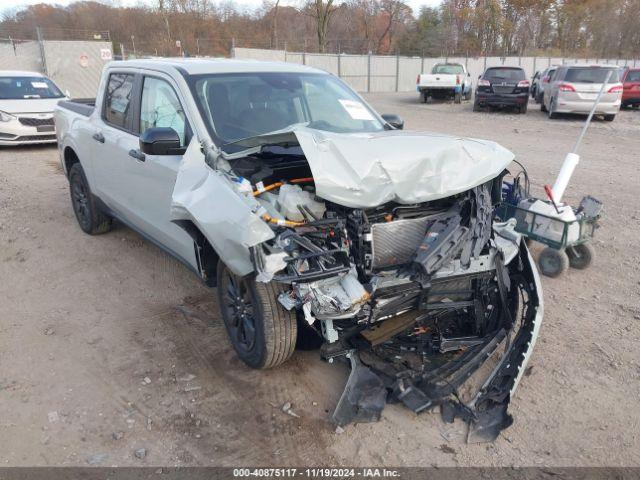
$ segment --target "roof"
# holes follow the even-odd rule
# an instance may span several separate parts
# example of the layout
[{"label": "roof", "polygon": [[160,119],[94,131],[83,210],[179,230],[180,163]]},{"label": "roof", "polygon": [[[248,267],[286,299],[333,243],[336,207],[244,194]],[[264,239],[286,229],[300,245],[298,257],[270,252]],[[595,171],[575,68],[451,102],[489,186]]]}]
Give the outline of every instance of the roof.
[{"label": "roof", "polygon": [[177,57],[173,58],[161,58],[118,61],[109,62],[109,68],[125,67],[142,68],[164,70],[168,67],[185,70],[188,74],[225,73],[254,72],[289,72],[312,73],[328,73],[321,70],[297,64],[291,63],[272,61],[264,61],[244,59],[209,58],[188,58]]},{"label": "roof", "polygon": [[587,68],[585,69],[594,68],[623,68],[623,66],[616,65],[610,64],[566,64],[559,66],[560,69],[560,67],[572,68]]},{"label": "roof", "polygon": [[44,77],[43,73],[32,71],[28,71],[8,70],[0,70],[0,77]]}]

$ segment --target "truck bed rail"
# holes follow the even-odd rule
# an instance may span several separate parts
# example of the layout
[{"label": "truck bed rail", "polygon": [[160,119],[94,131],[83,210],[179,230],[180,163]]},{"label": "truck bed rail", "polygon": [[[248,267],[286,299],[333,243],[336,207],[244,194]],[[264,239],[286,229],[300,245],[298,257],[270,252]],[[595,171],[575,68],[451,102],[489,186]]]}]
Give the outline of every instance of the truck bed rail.
[{"label": "truck bed rail", "polygon": [[95,108],[95,98],[82,98],[78,99],[66,100],[61,100],[58,104],[59,106],[84,116],[89,117],[93,112]]}]

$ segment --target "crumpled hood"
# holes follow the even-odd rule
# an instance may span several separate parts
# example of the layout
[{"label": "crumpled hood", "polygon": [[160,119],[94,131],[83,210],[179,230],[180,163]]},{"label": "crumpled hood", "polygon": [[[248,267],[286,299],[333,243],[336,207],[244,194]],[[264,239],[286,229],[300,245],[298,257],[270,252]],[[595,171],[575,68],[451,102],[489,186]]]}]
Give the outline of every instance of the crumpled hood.
[{"label": "crumpled hood", "polygon": [[0,110],[10,114],[31,113],[51,113],[54,111],[57,104],[60,100],[64,100],[66,98],[54,98],[52,99],[0,99]]},{"label": "crumpled hood", "polygon": [[454,137],[440,134],[403,131],[388,131],[372,133],[344,134],[327,132],[297,126],[293,131],[308,161],[315,181],[316,195],[322,198],[347,207],[358,208],[374,207],[392,201],[405,204],[431,201],[463,192],[494,178],[514,160],[514,153],[491,141]]}]

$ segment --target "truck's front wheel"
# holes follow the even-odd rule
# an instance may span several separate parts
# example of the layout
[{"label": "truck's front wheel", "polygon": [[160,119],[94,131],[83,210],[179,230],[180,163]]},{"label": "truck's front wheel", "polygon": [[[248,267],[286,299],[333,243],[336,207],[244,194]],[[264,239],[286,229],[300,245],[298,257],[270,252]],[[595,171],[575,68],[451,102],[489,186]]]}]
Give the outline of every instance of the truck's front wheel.
[{"label": "truck's front wheel", "polygon": [[235,275],[221,262],[218,267],[218,276],[217,289],[219,306],[231,343],[240,359],[250,367],[260,369],[275,367],[286,361],[294,352],[297,334],[296,313],[285,310],[276,298],[283,290],[282,286],[274,282],[267,283],[255,282],[253,275],[241,278]]}]

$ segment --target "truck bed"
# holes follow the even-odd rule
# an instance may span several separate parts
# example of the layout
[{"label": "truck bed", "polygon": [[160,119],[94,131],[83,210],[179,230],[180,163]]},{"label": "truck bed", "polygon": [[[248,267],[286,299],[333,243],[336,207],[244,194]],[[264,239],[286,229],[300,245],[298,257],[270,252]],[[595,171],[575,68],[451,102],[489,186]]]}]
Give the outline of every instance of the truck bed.
[{"label": "truck bed", "polygon": [[65,100],[58,102],[59,106],[79,114],[83,116],[88,117],[92,114],[95,109],[95,98],[79,98],[77,99]]}]

